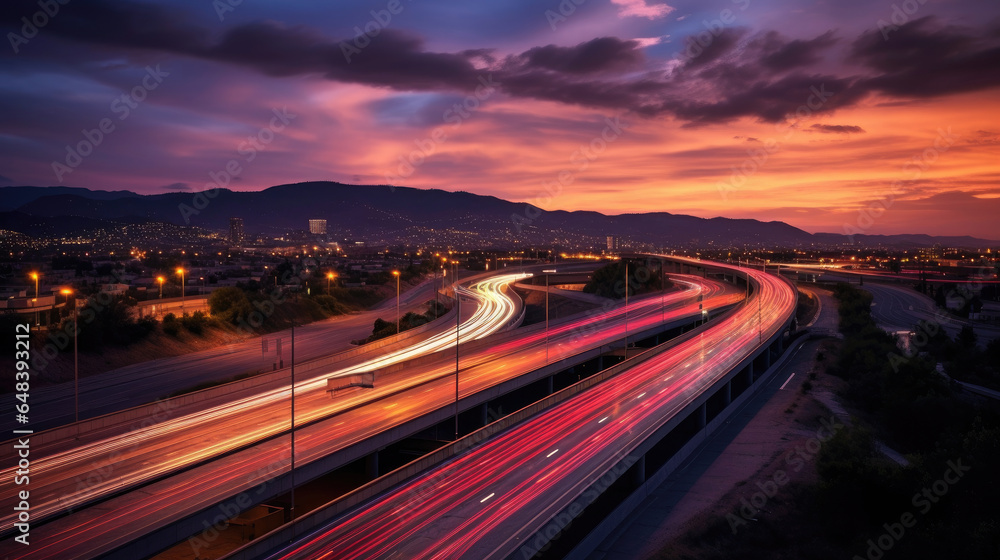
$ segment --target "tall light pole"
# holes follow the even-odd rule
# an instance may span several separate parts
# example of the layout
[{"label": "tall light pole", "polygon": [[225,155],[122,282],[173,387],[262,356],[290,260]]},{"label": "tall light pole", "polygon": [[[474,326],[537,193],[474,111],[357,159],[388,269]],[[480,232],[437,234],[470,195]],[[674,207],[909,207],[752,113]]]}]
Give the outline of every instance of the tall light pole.
[{"label": "tall light pole", "polygon": [[396,270],[392,271],[392,273],[396,278],[397,290],[396,303],[397,319],[396,323],[397,331],[397,335],[400,331],[401,326],[400,323],[401,319],[400,314],[400,272]]},{"label": "tall light pole", "polygon": [[327,275],[328,284],[327,289],[327,295],[331,295],[331,283],[334,278],[336,278],[336,274],[332,272],[328,272]]},{"label": "tall light pole", "polygon": [[549,275],[547,272],[545,276],[546,281],[545,304],[545,341],[546,363],[547,364],[549,360],[548,346],[549,342]]},{"label": "tall light pole", "polygon": [[[33,307],[37,306],[37,301],[39,297],[39,282],[40,274],[36,272],[31,272],[30,277],[34,280],[35,284],[35,297],[33,301]],[[40,327],[39,314],[36,308],[36,327]]]},{"label": "tall light pole", "polygon": [[666,282],[665,265],[664,267],[665,262],[662,258],[660,263],[661,295],[661,322],[665,322],[665,288]]},{"label": "tall light pole", "polygon": [[185,270],[182,268],[178,268],[176,271],[177,274],[180,275],[182,283],[182,309],[184,308],[185,290]]},{"label": "tall light pole", "polygon": [[295,323],[293,319],[291,326],[291,365],[290,369],[291,385],[291,398],[290,402],[291,414],[290,439],[291,452],[290,455],[291,463],[290,468],[291,494],[290,519],[294,522],[295,504],[295,482],[294,478],[295,456],[295,400],[294,351],[295,335],[294,331]]},{"label": "tall light pole", "polygon": [[461,311],[460,310],[460,297],[458,292],[457,273],[454,293],[456,301],[456,363],[455,386],[455,440],[457,441],[459,434],[458,414],[459,414],[458,404],[459,398],[459,352]]},{"label": "tall light pole", "polygon": [[159,275],[156,279],[159,285],[159,299],[162,299],[163,287],[163,285],[165,281],[165,277]]},{"label": "tall light pole", "polygon": [[[74,298],[73,338],[74,337],[74,397],[75,422],[79,422],[79,406],[78,397],[79,396],[78,383],[78,309]],[[67,303],[69,300],[69,296],[74,292],[70,289],[62,289],[61,293],[67,296]]]},{"label": "tall light pole", "polygon": [[629,284],[628,263],[626,260],[625,267],[625,357],[627,360],[628,356],[627,352],[628,346],[628,298]]}]

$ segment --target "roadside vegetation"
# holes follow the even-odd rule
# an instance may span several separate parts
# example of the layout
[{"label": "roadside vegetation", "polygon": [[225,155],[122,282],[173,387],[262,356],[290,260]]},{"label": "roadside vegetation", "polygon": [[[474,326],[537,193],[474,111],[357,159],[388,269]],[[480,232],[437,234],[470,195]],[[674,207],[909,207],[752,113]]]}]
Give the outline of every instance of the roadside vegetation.
[{"label": "roadside vegetation", "polygon": [[[398,332],[404,332],[428,323],[447,312],[449,308],[439,302],[432,300],[427,302],[428,310],[421,314],[412,312],[408,312],[401,317]],[[397,334],[397,325],[395,320],[386,320],[378,317],[374,322],[373,330],[371,335],[365,339],[353,342],[357,344],[365,344]]]},{"label": "roadside vegetation", "polygon": [[[894,337],[879,329],[871,315],[871,294],[842,283],[834,287],[843,339],[824,359],[841,402],[852,414],[851,425],[838,430],[816,452],[811,480],[789,484],[747,523],[734,530],[730,520],[740,515],[738,507],[731,517],[716,516],[703,519],[661,552],[658,558],[757,559],[878,559],[936,560],[941,558],[1000,559],[1000,484],[995,477],[1000,465],[1000,415],[997,403],[964,393],[936,370],[937,363],[944,358],[950,371],[957,367],[996,374],[996,345],[978,351],[966,333],[952,340],[940,332],[912,352],[903,351]],[[887,457],[885,447],[901,452],[903,465]]]},{"label": "roadside vegetation", "polygon": [[[597,269],[593,274],[590,281],[583,288],[583,292],[614,299],[624,298],[627,292],[629,296],[659,291],[663,289],[670,290],[673,286],[669,279],[664,279],[659,268],[659,264],[655,262],[651,263],[644,260],[624,259],[609,264]],[[628,269],[628,280],[626,283],[626,265]]]}]

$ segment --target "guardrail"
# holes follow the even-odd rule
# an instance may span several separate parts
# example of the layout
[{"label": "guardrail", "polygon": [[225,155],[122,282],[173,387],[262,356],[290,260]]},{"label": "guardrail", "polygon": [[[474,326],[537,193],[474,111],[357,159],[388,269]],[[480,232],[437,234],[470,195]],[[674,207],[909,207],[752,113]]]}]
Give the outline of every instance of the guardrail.
[{"label": "guardrail", "polygon": [[[169,415],[172,410],[219,398],[231,398],[237,393],[254,389],[267,390],[288,384],[290,366],[243,379],[144,404],[38,432],[32,436],[34,445],[40,446],[84,433],[161,417],[165,413]],[[296,375],[306,374],[334,366],[337,362],[374,352],[390,345],[400,343],[426,333],[453,318],[456,312],[454,307],[437,320],[386,338],[320,358],[296,364]]]},{"label": "guardrail", "polygon": [[[389,490],[408,479],[471,448],[480,442],[580,393],[641,363],[669,348],[697,336],[702,331],[699,327],[658,346],[644,351],[637,355],[567,387],[411,462],[334,500],[289,524],[285,525],[238,549],[223,557],[226,560],[251,560],[257,558],[283,543],[317,528],[366,501]],[[742,303],[734,306],[717,316],[713,321],[737,310]]]}]

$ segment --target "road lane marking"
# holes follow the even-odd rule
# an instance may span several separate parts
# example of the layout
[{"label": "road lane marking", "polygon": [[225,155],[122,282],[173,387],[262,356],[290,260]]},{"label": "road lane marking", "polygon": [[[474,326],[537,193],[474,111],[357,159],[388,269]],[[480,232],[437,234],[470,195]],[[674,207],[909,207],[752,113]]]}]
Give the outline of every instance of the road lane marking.
[{"label": "road lane marking", "polygon": [[480,501],[480,503],[483,503],[491,498],[495,495],[495,493],[491,493]]},{"label": "road lane marking", "polygon": [[779,390],[783,390],[785,387],[791,380],[794,377],[795,373],[794,371],[785,382],[779,389]]}]

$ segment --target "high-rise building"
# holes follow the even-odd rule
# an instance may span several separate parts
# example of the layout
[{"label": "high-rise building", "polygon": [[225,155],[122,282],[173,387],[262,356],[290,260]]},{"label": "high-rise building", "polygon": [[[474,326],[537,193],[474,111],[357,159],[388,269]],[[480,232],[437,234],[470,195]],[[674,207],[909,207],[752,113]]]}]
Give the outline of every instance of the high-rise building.
[{"label": "high-rise building", "polygon": [[317,235],[326,235],[327,231],[327,220],[323,219],[309,219],[309,230],[310,234]]},{"label": "high-rise building", "polygon": [[245,236],[244,223],[242,218],[232,217],[234,218],[230,218],[230,225],[229,240],[230,244],[236,247],[242,247],[245,243]]},{"label": "high-rise building", "polygon": [[619,238],[612,236],[607,236],[607,250],[614,251],[620,249],[620,245]]}]

